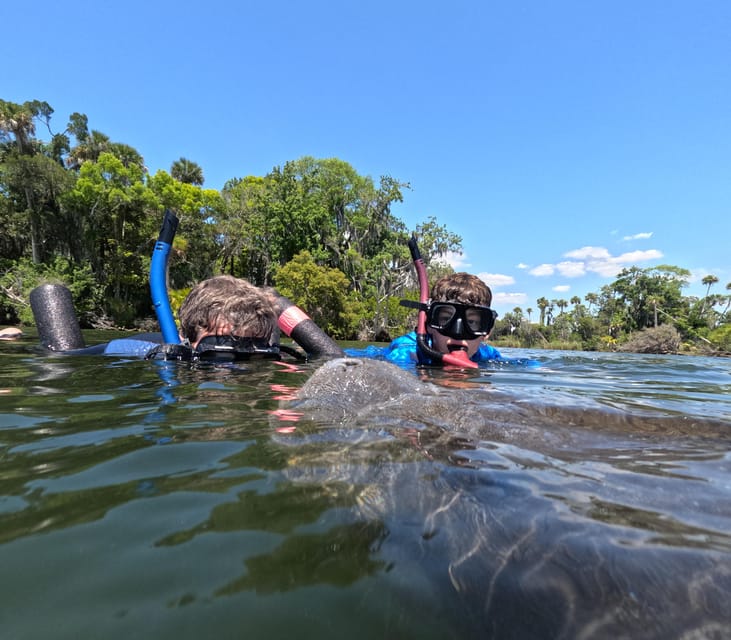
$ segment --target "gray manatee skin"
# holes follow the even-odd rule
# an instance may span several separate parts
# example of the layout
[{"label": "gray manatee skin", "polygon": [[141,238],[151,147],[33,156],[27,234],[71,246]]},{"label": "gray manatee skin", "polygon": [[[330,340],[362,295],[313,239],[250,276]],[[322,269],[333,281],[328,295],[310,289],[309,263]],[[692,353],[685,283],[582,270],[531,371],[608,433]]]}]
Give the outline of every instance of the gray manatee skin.
[{"label": "gray manatee skin", "polygon": [[338,358],[327,362],[317,369],[300,390],[298,394],[300,408],[330,411],[334,414],[355,415],[362,411],[405,394],[432,394],[436,391],[431,386],[421,383],[414,375],[392,364],[377,360],[353,358]]},{"label": "gray manatee skin", "polygon": [[384,523],[389,533],[378,554],[428,590],[414,593],[406,584],[400,599],[425,598],[422,608],[448,618],[456,637],[517,638],[731,638],[731,537],[724,530],[731,516],[723,481],[727,473],[729,423],[622,412],[604,407],[551,405],[493,390],[445,388],[419,380],[414,374],[384,361],[347,358],[330,361],[315,371],[289,407],[303,414],[296,432],[281,441],[292,446],[292,462],[284,474],[292,481],[355,495],[358,520]]},{"label": "gray manatee skin", "polygon": [[354,427],[382,422],[424,425],[479,439],[516,444],[534,451],[567,459],[586,459],[594,449],[605,453],[607,448],[623,445],[628,440],[667,438],[728,440],[729,423],[702,419],[653,415],[633,414],[603,406],[574,405],[538,403],[525,396],[520,397],[486,387],[463,390],[420,381],[414,374],[386,361],[355,358],[339,358],[327,362],[314,372],[297,394],[297,399],[289,408],[302,412],[305,418],[321,422],[344,423]]}]

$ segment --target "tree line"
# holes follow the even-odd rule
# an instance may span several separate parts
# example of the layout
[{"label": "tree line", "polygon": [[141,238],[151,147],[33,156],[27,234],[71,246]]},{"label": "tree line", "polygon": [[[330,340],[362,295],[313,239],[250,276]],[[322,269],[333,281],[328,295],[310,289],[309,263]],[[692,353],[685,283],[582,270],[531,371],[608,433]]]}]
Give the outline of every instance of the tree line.
[{"label": "tree line", "polygon": [[[21,104],[0,100],[0,220],[5,231],[0,237],[0,323],[32,323],[27,294],[43,281],[62,281],[71,289],[83,326],[138,328],[152,315],[148,284],[150,258],[165,208],[175,211],[181,221],[169,260],[169,285],[174,308],[194,283],[217,273],[228,273],[261,285],[273,285],[304,308],[321,327],[337,339],[383,340],[414,328],[414,312],[399,305],[399,299],[419,297],[407,242],[415,234],[432,280],[451,270],[442,259],[448,252],[460,252],[462,239],[431,216],[410,230],[391,210],[394,204],[402,201],[409,184],[385,175],[376,182],[341,159],[303,157],[275,167],[266,175],[230,178],[221,190],[205,189],[202,168],[184,156],[171,163],[170,170],[149,174],[139,151],[89,127],[87,116],[74,112],[62,130],[54,132],[52,106],[36,99]],[[728,305],[731,297],[708,293],[702,300],[681,296],[690,272],[669,265],[644,270],[633,267],[620,273],[616,281],[582,300],[536,300],[538,323],[532,322],[533,309],[515,308],[496,324],[495,338],[518,341],[522,346],[539,346],[560,341],[590,349],[611,348],[642,328],[672,325],[686,339],[696,338],[718,346],[728,334]],[[719,279],[707,276],[708,288]]]},{"label": "tree line", "polygon": [[[408,310],[398,305],[400,296],[417,296],[407,240],[413,232],[418,239],[423,256],[434,274],[447,268],[437,258],[461,249],[461,238],[430,217],[411,230],[391,212],[393,204],[401,201],[408,184],[385,175],[376,183],[343,160],[304,157],[273,168],[267,175],[230,179],[220,191],[204,188],[203,170],[185,157],[172,163],[170,171],[147,172],[142,155],[135,149],[89,127],[87,116],[74,112],[61,132],[53,133],[51,105],[37,100],[19,104],[0,100],[0,216],[5,232],[0,239],[0,322],[32,322],[27,303],[29,290],[42,280],[62,280],[70,287],[84,325],[130,327],[151,314],[148,280],[150,257],[166,207],[177,213],[180,223],[169,261],[169,284],[174,306],[194,283],[217,273],[228,273],[261,285],[273,285],[309,311],[314,320],[336,338],[367,338],[394,334],[410,324]],[[36,132],[42,126],[50,136],[44,140]]]},{"label": "tree line", "polygon": [[588,350],[605,349],[624,349],[633,351],[676,352],[685,347],[710,351],[731,352],[731,281],[724,286],[727,294],[711,293],[711,289],[720,279],[711,273],[702,279],[707,291],[703,297],[683,296],[681,291],[688,284],[691,273],[687,270],[671,264],[642,269],[634,266],[622,270],[611,284],[603,286],[598,293],[588,293],[583,300],[576,295],[569,300],[540,298],[536,300],[536,323],[532,322],[534,309],[516,307],[498,322],[493,335],[504,342],[524,346],[547,346]]}]

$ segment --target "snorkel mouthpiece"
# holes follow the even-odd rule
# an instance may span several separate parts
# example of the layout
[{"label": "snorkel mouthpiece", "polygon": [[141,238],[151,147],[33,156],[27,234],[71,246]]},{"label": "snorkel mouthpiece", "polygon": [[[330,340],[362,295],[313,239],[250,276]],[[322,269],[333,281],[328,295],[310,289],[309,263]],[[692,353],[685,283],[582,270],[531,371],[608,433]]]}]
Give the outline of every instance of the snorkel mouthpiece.
[{"label": "snorkel mouthpiece", "polygon": [[462,368],[478,368],[478,364],[470,360],[466,350],[460,349],[461,350],[456,350],[446,354],[442,354],[442,360],[444,364]]}]

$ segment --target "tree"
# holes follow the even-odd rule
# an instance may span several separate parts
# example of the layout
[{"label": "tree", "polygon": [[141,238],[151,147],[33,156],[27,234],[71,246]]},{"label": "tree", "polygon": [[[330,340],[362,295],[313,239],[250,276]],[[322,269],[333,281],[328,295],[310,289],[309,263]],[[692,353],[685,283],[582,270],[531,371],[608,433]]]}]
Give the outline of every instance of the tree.
[{"label": "tree", "polygon": [[334,338],[349,338],[352,333],[351,318],[348,317],[347,280],[344,274],[337,269],[317,265],[310,253],[303,250],[278,271],[275,280],[276,287],[281,294],[289,298],[296,304],[304,309],[317,325]]},{"label": "tree", "polygon": [[204,185],[204,178],[202,169],[198,164],[183,157],[172,163],[170,174],[174,179],[182,183],[200,186]]},{"label": "tree", "polygon": [[217,190],[203,189],[199,186],[177,181],[169,174],[161,170],[148,178],[147,185],[163,209],[169,209],[175,212],[180,222],[170,255],[169,266],[170,286],[174,288],[184,288],[195,282],[202,280],[214,275],[221,248],[218,239],[220,235],[219,221],[224,207],[223,199]]},{"label": "tree", "polygon": [[161,209],[153,192],[143,184],[143,170],[135,163],[129,166],[112,154],[104,152],[96,162],[85,162],[81,165],[75,187],[63,196],[64,206],[83,215],[83,235],[87,256],[98,281],[106,285],[108,309],[112,316],[127,320],[133,319],[149,300],[147,285],[151,240],[159,229]]},{"label": "tree", "polygon": [[536,303],[540,311],[539,323],[541,326],[545,326],[546,318],[546,310],[549,305],[549,301],[544,297],[540,297],[542,298],[537,299]]},{"label": "tree", "polygon": [[702,279],[702,283],[707,286],[706,294],[703,300],[699,315],[702,319],[704,317],[707,304],[709,297],[710,290],[711,286],[720,280],[715,275],[709,274]]},{"label": "tree", "polygon": [[680,289],[687,284],[690,272],[684,269],[670,265],[661,265],[656,267],[645,269],[634,267],[623,269],[613,283],[602,288],[603,296],[603,308],[599,312],[606,318],[611,318],[610,324],[619,322],[619,329],[625,332],[629,332],[654,325],[655,307],[664,319],[674,318],[676,323],[685,310]]},{"label": "tree", "polygon": [[11,197],[17,196],[17,206],[22,198],[27,218],[32,261],[37,264],[43,259],[43,240],[41,230],[43,220],[53,200],[47,196],[54,193],[53,185],[60,180],[56,162],[50,157],[43,155],[43,145],[35,137],[35,122],[38,118],[48,125],[53,110],[48,103],[35,100],[19,104],[0,100],[0,142],[5,144],[0,171]]}]

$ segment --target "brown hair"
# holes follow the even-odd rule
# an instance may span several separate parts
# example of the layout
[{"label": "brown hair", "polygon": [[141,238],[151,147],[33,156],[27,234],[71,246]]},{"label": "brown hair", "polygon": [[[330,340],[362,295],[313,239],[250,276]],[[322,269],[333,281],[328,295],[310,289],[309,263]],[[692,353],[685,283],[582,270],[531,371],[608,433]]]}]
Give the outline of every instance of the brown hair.
[{"label": "brown hair", "polygon": [[492,293],[489,287],[478,277],[464,272],[458,272],[442,277],[431,287],[431,301],[442,302],[454,302],[477,305],[490,306],[492,299]]},{"label": "brown hair", "polygon": [[183,337],[195,343],[203,332],[215,332],[218,327],[229,325],[233,327],[231,334],[243,337],[270,339],[274,333],[277,325],[277,314],[271,297],[247,281],[227,275],[222,275],[205,280],[195,285],[181,305],[179,315]]}]

